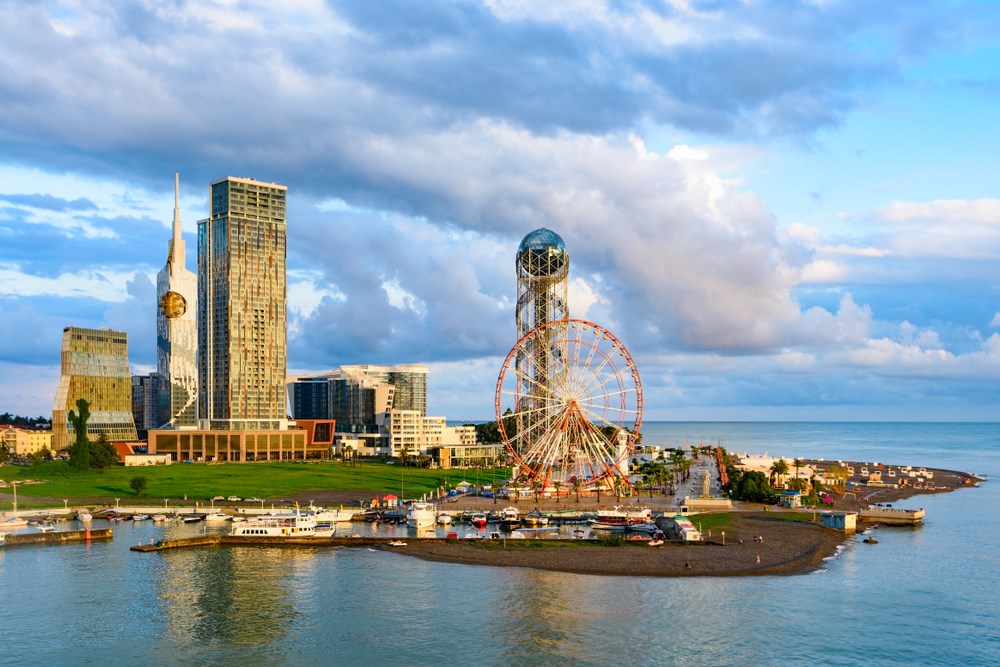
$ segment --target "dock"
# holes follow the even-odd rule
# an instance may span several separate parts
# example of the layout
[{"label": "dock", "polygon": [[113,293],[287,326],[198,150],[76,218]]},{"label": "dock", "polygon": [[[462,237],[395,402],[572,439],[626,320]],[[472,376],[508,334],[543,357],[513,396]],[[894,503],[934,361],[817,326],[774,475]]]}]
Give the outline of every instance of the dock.
[{"label": "dock", "polygon": [[104,529],[91,529],[17,534],[19,533],[7,533],[5,543],[7,547],[12,546],[34,544],[60,544],[74,542],[101,541],[113,539],[113,529],[108,528]]}]

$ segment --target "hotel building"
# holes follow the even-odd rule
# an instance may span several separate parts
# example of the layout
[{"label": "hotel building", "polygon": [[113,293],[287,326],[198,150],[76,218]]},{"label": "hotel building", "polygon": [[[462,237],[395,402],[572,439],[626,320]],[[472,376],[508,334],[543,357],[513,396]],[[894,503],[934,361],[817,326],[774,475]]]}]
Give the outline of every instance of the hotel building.
[{"label": "hotel building", "polygon": [[126,333],[107,329],[93,329],[64,327],[61,355],[61,376],[53,407],[53,453],[59,453],[75,440],[74,426],[68,421],[68,411],[77,411],[77,399],[86,399],[89,405],[90,418],[87,423],[88,438],[93,441],[103,433],[110,442],[136,442],[137,435],[132,412],[132,378],[129,365]]}]

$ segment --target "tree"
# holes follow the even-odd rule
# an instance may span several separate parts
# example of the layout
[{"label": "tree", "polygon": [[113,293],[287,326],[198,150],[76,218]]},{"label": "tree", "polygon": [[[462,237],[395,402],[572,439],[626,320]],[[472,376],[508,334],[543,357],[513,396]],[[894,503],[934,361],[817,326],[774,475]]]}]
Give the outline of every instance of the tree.
[{"label": "tree", "polygon": [[564,483],[560,480],[556,480],[552,483],[556,491],[556,502],[559,503],[560,501],[560,489]]},{"label": "tree", "polygon": [[733,485],[733,497],[738,500],[769,503],[774,502],[775,494],[767,478],[762,471],[749,471],[742,475]]},{"label": "tree", "polygon": [[75,444],[70,453],[70,467],[82,471],[90,468],[90,454],[89,441],[87,437],[87,422],[90,416],[89,403],[81,397],[76,403],[79,413],[69,410],[68,419],[73,424],[75,435]]},{"label": "tree", "polygon": [[106,434],[101,433],[96,442],[91,444],[90,448],[89,459],[90,467],[98,469],[108,468],[117,464],[120,460],[118,453],[114,446],[110,443]]},{"label": "tree", "polygon": [[782,477],[787,474],[789,467],[786,461],[782,458],[773,462],[769,470],[770,474],[770,481],[772,486],[781,482]]},{"label": "tree", "polygon": [[580,492],[582,487],[582,483],[579,479],[574,477],[572,481],[572,487],[574,492],[576,496],[576,502],[579,503],[580,496]]},{"label": "tree", "polygon": [[134,492],[137,498],[143,495],[147,487],[147,478],[143,476],[135,476],[130,481],[130,486]]},{"label": "tree", "polygon": [[803,459],[797,457],[793,460],[793,464],[795,471],[795,477],[798,478],[799,469],[804,465]]}]

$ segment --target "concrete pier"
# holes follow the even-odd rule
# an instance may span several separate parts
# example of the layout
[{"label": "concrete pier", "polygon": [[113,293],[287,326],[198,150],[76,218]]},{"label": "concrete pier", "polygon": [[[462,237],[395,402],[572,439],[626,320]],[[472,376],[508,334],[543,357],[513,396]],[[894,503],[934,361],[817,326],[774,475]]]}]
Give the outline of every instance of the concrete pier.
[{"label": "concrete pier", "polygon": [[6,546],[11,546],[33,544],[60,544],[70,542],[109,540],[113,539],[113,529],[92,529],[38,533],[8,533],[6,539]]}]

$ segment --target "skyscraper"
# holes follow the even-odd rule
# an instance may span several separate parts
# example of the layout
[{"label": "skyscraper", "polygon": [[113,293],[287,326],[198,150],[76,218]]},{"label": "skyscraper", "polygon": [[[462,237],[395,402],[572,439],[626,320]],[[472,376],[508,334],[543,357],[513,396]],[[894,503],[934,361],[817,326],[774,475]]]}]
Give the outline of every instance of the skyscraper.
[{"label": "skyscraper", "polygon": [[197,327],[197,276],[186,268],[185,242],[182,237],[179,207],[179,175],[175,174],[175,202],[172,234],[166,264],[157,276],[157,373],[160,379],[156,423],[145,423],[145,429],[157,427],[170,428],[183,427],[194,428],[197,423],[196,417],[198,380],[197,355],[198,334]]},{"label": "skyscraper", "polygon": [[126,333],[107,329],[89,329],[74,327],[64,327],[61,355],[61,376],[53,407],[53,450],[59,453],[75,440],[75,431],[68,419],[68,410],[78,411],[77,402],[80,398],[86,399],[89,405],[90,418],[87,424],[88,439],[95,441],[102,433],[112,442],[136,442],[137,436],[132,410],[132,381],[128,358]]},{"label": "skyscraper", "polygon": [[274,430],[287,428],[285,399],[286,347],[286,187],[245,178],[227,177],[210,185],[210,218],[198,222],[198,323],[199,423],[202,428],[229,430]]}]

